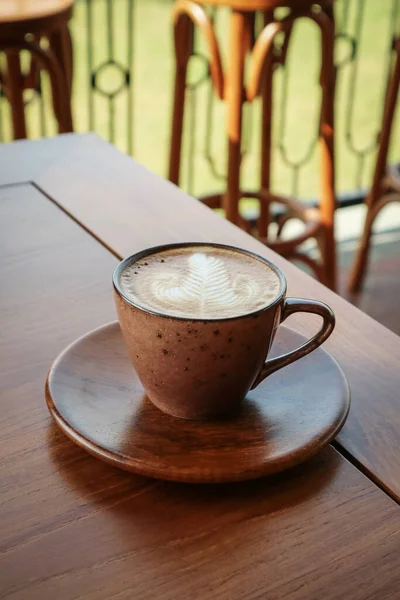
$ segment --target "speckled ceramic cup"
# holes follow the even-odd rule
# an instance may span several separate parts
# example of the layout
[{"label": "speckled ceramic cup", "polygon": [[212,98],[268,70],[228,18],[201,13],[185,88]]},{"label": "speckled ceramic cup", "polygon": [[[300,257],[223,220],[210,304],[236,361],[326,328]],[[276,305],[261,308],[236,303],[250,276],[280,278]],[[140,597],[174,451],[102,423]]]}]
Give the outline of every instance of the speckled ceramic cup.
[{"label": "speckled ceramic cup", "polygon": [[[286,297],[286,279],[277,267],[262,257],[242,249],[215,244],[183,243],[146,249],[123,260],[116,268],[113,278],[116,305],[122,333],[130,357],[149,399],[161,410],[174,416],[189,419],[207,419],[235,411],[250,389],[255,387],[269,375],[310,353],[324,342],[333,331],[335,320],[332,310],[326,305],[318,301]],[[175,311],[161,309],[142,304],[134,295],[127,294],[120,280],[128,270],[138,273],[159,256],[165,256],[190,249],[198,256],[206,253],[208,261],[214,260],[213,251],[219,256],[223,252],[237,253],[240,272],[240,260],[247,267],[253,261],[262,261],[252,266],[267,267],[272,272],[277,289],[273,299],[255,310],[248,312],[246,306],[239,305],[236,316],[223,316],[217,311],[214,319],[209,308],[207,316],[180,316],[176,313],[183,304],[180,298]],[[299,348],[279,357],[266,360],[278,325],[295,312],[314,313],[322,317],[323,323],[318,333]],[[168,261],[160,259],[161,274],[168,269]],[[173,291],[167,290],[169,298],[175,298]],[[152,277],[146,279],[146,285],[152,285]]]}]

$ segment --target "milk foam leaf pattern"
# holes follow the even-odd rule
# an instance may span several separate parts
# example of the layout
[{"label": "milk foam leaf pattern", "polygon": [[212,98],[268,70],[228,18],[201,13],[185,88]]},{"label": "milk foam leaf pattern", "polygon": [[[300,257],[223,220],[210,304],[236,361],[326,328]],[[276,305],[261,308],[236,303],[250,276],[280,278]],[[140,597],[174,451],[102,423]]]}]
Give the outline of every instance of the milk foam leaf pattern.
[{"label": "milk foam leaf pattern", "polygon": [[212,308],[238,306],[245,305],[249,300],[257,295],[259,286],[248,277],[241,275],[231,277],[223,261],[215,257],[200,253],[194,253],[188,259],[188,274],[183,280],[176,276],[167,276],[167,274],[161,274],[152,281],[152,293],[161,302],[167,302],[182,307],[195,304],[200,315],[209,314]]}]

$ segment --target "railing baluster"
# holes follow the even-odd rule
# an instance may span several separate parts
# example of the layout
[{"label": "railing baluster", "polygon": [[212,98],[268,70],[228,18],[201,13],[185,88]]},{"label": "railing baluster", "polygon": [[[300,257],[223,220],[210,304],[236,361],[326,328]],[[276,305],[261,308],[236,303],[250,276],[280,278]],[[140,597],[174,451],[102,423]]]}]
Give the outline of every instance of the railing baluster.
[{"label": "railing baluster", "polygon": [[[3,104],[5,100],[4,97],[4,92],[3,87],[1,81],[0,82],[0,142],[4,142],[5,141],[3,124]],[[0,63],[0,68],[1,66],[1,61]]]},{"label": "railing baluster", "polygon": [[[142,2],[140,27],[152,27],[146,20],[146,0],[77,0],[73,26],[77,35],[74,46],[77,83],[73,89],[76,106],[87,102],[87,115],[79,113],[75,123],[79,131],[88,129],[97,131],[131,154],[136,146],[146,142],[135,139],[134,120],[135,83],[134,78],[134,44],[139,25],[135,18],[136,2]],[[337,64],[339,79],[337,102],[344,110],[339,112],[336,140],[339,154],[355,161],[354,174],[344,176],[339,169],[337,173],[338,189],[343,190],[343,181],[353,181],[351,187],[361,188],[357,196],[352,192],[351,202],[362,201],[363,187],[369,186],[371,158],[376,149],[387,74],[392,56],[391,46],[395,28],[399,26],[400,0],[387,0],[381,3],[379,30],[387,43],[387,53],[382,58],[382,80],[378,81],[380,98],[373,103],[372,133],[365,142],[364,130],[357,126],[358,105],[362,100],[360,93],[365,58],[359,41],[372,18],[371,5],[364,0],[335,0],[338,45],[344,44],[345,56]],[[194,194],[210,192],[209,188],[225,179],[223,155],[219,150],[224,123],[209,77],[196,70],[196,81],[190,81],[188,93],[188,117],[185,124],[185,186]],[[277,101],[281,105],[273,141],[276,159],[274,169],[285,164],[290,170],[292,194],[297,194],[303,182],[304,167],[314,160],[314,149],[317,137],[312,130],[309,138],[299,150],[300,156],[293,159],[291,144],[295,131],[288,129],[288,115],[293,108],[287,93],[288,83],[293,75],[291,55],[280,68],[282,79]],[[27,110],[28,127],[32,119],[38,118],[34,134],[47,135],[54,130],[48,121],[52,109],[47,87],[40,74],[40,80],[31,105]],[[256,106],[246,108],[243,136],[243,157],[248,161],[258,160],[259,148],[250,140],[259,122],[259,112]],[[10,136],[8,101],[0,85],[0,141],[8,141]],[[214,6],[208,11],[214,20],[218,35],[224,39],[225,11]],[[81,53],[86,54],[87,74],[87,89],[83,85],[79,69]],[[191,61],[205,61],[199,41],[195,40],[194,57]],[[99,119],[100,97],[104,98],[105,124]],[[210,178],[195,177],[204,165],[200,162],[204,160]],[[204,91],[206,102],[199,104],[199,91],[203,85],[210,86]],[[171,35],[171,24],[165,17],[165,40]],[[172,0],[160,6],[164,17],[172,4]],[[263,24],[258,14],[255,24],[257,32]],[[116,26],[124,37],[124,47],[117,36]],[[142,41],[152,45],[150,35]],[[170,118],[165,110],[165,121]],[[122,21],[126,29],[121,32]],[[151,119],[150,111],[145,118]],[[199,133],[201,147],[199,156]],[[164,94],[171,93],[169,87]],[[314,128],[318,129],[317,118]],[[124,13],[123,22],[120,10]]]},{"label": "railing baluster", "polygon": [[128,153],[132,155],[134,150],[134,132],[133,128],[134,112],[134,66],[133,55],[134,23],[134,0],[128,0],[128,31],[127,54],[127,60],[128,70],[126,74],[127,98],[127,132],[128,137],[127,144]]},{"label": "railing baluster", "polygon": [[87,45],[88,65],[90,81],[88,92],[88,108],[89,130],[95,130],[95,119],[94,96],[94,91],[95,83],[93,77],[93,53],[92,49],[93,37],[93,23],[92,0],[86,0],[86,23]]},{"label": "railing baluster", "polygon": [[41,130],[41,136],[44,137],[47,135],[46,116],[46,112],[44,102],[43,92],[42,79],[42,74],[39,70],[38,79],[38,89],[37,93],[39,97],[38,99],[39,101],[40,126]]}]

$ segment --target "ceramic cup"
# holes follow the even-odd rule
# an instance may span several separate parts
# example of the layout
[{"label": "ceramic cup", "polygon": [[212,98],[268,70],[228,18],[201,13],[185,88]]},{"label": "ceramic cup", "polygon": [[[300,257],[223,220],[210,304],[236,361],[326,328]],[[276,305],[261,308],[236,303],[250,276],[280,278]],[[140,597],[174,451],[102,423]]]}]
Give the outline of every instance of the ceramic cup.
[{"label": "ceramic cup", "polygon": [[[209,419],[237,410],[247,393],[274,372],[307,355],[321,345],[332,333],[335,323],[334,312],[325,304],[315,300],[286,297],[286,279],[277,267],[262,257],[242,249],[217,244],[183,243],[146,249],[123,260],[116,268],[113,278],[116,305],[121,330],[130,358],[148,397],[159,409],[174,416],[187,419]],[[127,297],[121,289],[121,275],[126,268],[140,260],[163,251],[190,246],[197,247],[204,246],[230,250],[246,255],[246,259],[262,261],[273,270],[279,281],[279,292],[271,303],[258,310],[238,316],[222,318],[189,318],[169,315],[141,306]],[[277,358],[267,359],[278,326],[295,312],[315,313],[323,318],[320,330],[299,348]]]}]

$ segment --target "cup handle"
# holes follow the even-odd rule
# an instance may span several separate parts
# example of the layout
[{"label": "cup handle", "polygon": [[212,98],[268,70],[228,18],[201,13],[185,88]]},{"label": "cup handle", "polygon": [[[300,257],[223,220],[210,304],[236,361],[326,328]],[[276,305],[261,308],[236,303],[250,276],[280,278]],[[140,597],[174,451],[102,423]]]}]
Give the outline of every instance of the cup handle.
[{"label": "cup handle", "polygon": [[252,390],[267,377],[276,371],[305,356],[320,346],[331,334],[335,326],[335,316],[331,308],[322,302],[297,298],[285,298],[280,323],[284,321],[292,314],[298,312],[303,312],[316,314],[322,317],[323,321],[321,328],[315,335],[297,349],[275,358],[266,361],[251,388]]}]

